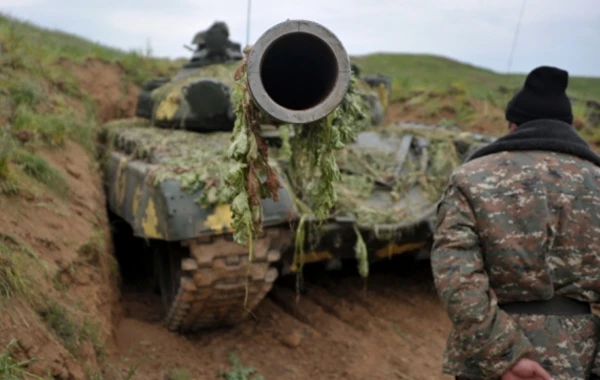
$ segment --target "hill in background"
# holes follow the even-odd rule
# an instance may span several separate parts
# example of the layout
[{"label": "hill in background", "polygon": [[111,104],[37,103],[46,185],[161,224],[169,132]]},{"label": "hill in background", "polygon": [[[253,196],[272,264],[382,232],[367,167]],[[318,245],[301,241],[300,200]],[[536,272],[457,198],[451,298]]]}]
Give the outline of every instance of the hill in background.
[{"label": "hill in background", "polygon": [[[392,77],[393,87],[390,121],[395,119],[416,121],[445,123],[458,125],[466,129],[496,134],[506,132],[504,109],[510,97],[523,85],[525,74],[505,75],[446,58],[430,55],[390,54],[379,53],[354,58],[353,61],[359,65],[365,74],[382,74]],[[568,94],[572,100],[576,126],[590,142],[596,143],[600,142],[600,136],[596,133],[600,124],[600,78],[572,77],[569,81]]]}]

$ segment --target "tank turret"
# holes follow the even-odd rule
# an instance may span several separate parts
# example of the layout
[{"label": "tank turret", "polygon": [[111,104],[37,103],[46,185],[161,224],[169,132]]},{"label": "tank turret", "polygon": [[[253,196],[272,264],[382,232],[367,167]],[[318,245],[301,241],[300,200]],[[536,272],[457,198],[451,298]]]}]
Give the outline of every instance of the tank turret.
[{"label": "tank turret", "polygon": [[187,72],[185,69],[201,67],[219,63],[223,63],[242,60],[243,56],[240,44],[229,40],[229,30],[227,25],[223,22],[215,22],[211,27],[204,31],[197,33],[192,40],[192,44],[196,46],[195,50],[190,61],[184,67],[183,73]]}]

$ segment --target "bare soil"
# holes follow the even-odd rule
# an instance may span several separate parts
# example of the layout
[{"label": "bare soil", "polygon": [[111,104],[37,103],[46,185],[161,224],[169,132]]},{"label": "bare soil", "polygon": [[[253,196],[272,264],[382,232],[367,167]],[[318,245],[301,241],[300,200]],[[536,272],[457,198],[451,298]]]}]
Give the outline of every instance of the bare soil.
[{"label": "bare soil", "polygon": [[97,117],[99,122],[105,122],[114,119],[124,117],[133,116],[136,107],[139,88],[133,84],[125,81],[123,70],[119,65],[107,62],[97,59],[88,59],[81,65],[75,64],[65,59],[60,63],[72,70],[80,86],[81,90],[97,103]]},{"label": "bare soil", "polygon": [[[429,124],[436,124],[445,120],[454,122],[459,126],[473,132],[493,135],[497,136],[505,133],[507,125],[504,116],[504,112],[500,109],[484,101],[473,99],[464,100],[459,96],[446,94],[442,95],[430,94],[430,101],[434,105],[411,105],[410,100],[402,102],[391,103],[387,113],[386,122],[391,123],[399,121]],[[467,122],[455,122],[460,116],[460,109],[467,107],[475,112],[473,118]]]},{"label": "bare soil", "polygon": [[161,322],[162,310],[159,296],[132,290],[125,291],[123,301],[124,316],[118,324],[111,367],[124,373],[137,363],[141,363],[136,372],[135,379],[169,379],[168,375],[175,369],[187,369],[193,379],[215,379],[220,371],[229,370],[228,355],[234,352],[246,367],[253,367],[267,379],[451,379],[441,374],[441,359],[449,327],[449,320],[440,306],[432,281],[428,262],[422,262],[402,275],[376,266],[368,281],[366,290],[362,279],[353,273],[334,272],[319,275],[308,284],[305,294],[300,294],[298,303],[296,291],[284,282],[278,283],[268,297],[257,307],[254,318],[232,328],[202,332],[184,336],[167,331]]}]

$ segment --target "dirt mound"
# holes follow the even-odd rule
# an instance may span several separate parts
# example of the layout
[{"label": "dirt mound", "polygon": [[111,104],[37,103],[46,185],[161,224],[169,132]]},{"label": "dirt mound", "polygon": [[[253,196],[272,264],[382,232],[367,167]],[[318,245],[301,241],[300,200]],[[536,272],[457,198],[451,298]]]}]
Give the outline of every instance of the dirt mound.
[{"label": "dirt mound", "polygon": [[[32,125],[22,123],[20,133],[29,136],[18,143],[17,163],[11,163],[11,178],[18,186],[17,194],[0,194],[0,310],[0,359],[7,360],[11,357],[22,360],[33,359],[26,370],[41,376],[58,379],[81,379],[98,378],[104,367],[103,361],[108,353],[105,343],[113,338],[119,317],[118,265],[112,253],[112,243],[100,171],[93,152],[68,139],[52,148],[33,140],[36,118],[31,117]],[[32,76],[47,95],[61,95],[72,114],[73,122],[87,120],[88,100],[94,100],[99,122],[134,114],[138,89],[124,76],[122,66],[95,59],[89,59],[80,65],[65,59],[58,62],[59,67],[73,73],[76,83],[56,81],[53,86],[47,81]],[[42,121],[45,113],[52,114],[61,103],[48,101],[34,108]],[[40,123],[45,129],[52,126]],[[94,141],[85,141],[90,146]],[[11,341],[10,350],[5,350]]]},{"label": "dirt mound", "polygon": [[139,92],[139,88],[126,80],[123,69],[120,65],[97,59],[89,58],[82,65],[75,64],[68,60],[64,60],[59,63],[73,72],[81,88],[81,90],[97,103],[97,118],[99,122],[105,122],[117,118],[134,116]]},{"label": "dirt mound", "polygon": [[112,366],[125,374],[134,364],[140,364],[133,379],[164,379],[175,370],[187,370],[191,379],[210,379],[229,368],[227,360],[229,354],[236,354],[245,366],[256,368],[266,379],[445,379],[441,372],[441,358],[450,324],[440,305],[433,286],[428,263],[423,261],[408,275],[394,274],[375,268],[365,292],[362,280],[357,276],[332,273],[311,281],[297,305],[295,291],[283,283],[278,284],[269,297],[260,304],[256,311],[256,318],[233,328],[182,336],[168,332],[160,322],[161,310],[155,308],[161,301],[154,295],[126,291],[124,301],[124,317],[118,325],[116,349],[121,355],[113,357]]},{"label": "dirt mound", "polygon": [[[21,189],[18,196],[0,197],[0,231],[15,255],[20,248],[31,257],[31,262],[40,268],[32,283],[21,278],[24,297],[8,299],[2,314],[0,329],[0,347],[6,347],[13,338],[20,341],[15,355],[34,360],[28,370],[38,375],[50,375],[57,379],[86,379],[88,374],[99,371],[98,356],[101,352],[101,341],[112,336],[116,309],[115,269],[111,254],[107,220],[104,210],[104,198],[94,161],[85,150],[75,143],[67,142],[62,149],[44,149],[37,151],[66,181],[68,189],[64,195],[47,191],[32,181],[30,187]],[[20,258],[12,255],[13,265],[17,265]]]},{"label": "dirt mound", "polygon": [[429,124],[445,123],[458,126],[472,132],[494,135],[500,135],[506,132],[506,124],[503,111],[487,102],[477,99],[467,98],[461,94],[439,94],[432,92],[415,95],[408,99],[390,104],[385,122],[391,123],[402,121]]}]

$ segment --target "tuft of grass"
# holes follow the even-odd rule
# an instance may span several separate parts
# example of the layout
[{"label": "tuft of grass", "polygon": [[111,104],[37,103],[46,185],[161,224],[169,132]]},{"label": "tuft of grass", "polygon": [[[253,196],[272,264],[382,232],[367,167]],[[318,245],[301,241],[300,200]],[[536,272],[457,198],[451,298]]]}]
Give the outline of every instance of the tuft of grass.
[{"label": "tuft of grass", "polygon": [[96,371],[94,371],[89,374],[89,379],[92,380],[103,380],[103,377],[101,373]]},{"label": "tuft of grass", "polygon": [[58,271],[57,271],[53,277],[52,280],[54,288],[61,293],[63,293],[67,292],[69,288],[68,285],[63,282],[60,277],[62,272]]},{"label": "tuft of grass", "polygon": [[124,380],[131,380],[137,371],[139,367],[141,367],[147,360],[147,358],[144,358],[132,364],[129,368],[129,369],[124,378]]},{"label": "tuft of grass", "polygon": [[35,297],[35,292],[37,288],[36,281],[27,270],[37,266],[41,267],[42,264],[39,258],[21,242],[16,238],[8,234],[0,232],[0,306],[4,299],[8,299],[14,296],[21,296],[29,301],[33,301]]},{"label": "tuft of grass", "polygon": [[172,370],[166,375],[165,380],[190,380],[191,378],[191,374],[189,370],[181,368],[177,368]]},{"label": "tuft of grass", "polygon": [[18,105],[26,105],[31,107],[35,106],[41,102],[45,96],[45,92],[39,85],[39,83],[35,82],[29,78],[24,78],[17,81],[11,86],[8,88],[9,94],[13,101]]},{"label": "tuft of grass", "polygon": [[52,299],[48,299],[45,306],[38,311],[39,314],[49,327],[62,341],[65,347],[70,352],[74,355],[76,355],[80,342],[79,330],[75,322],[71,317],[67,309],[56,301]]},{"label": "tuft of grass", "polygon": [[92,345],[97,356],[102,361],[106,356],[105,342],[101,339],[101,328],[100,324],[86,317],[80,331],[80,339],[83,340],[89,341]]},{"label": "tuft of grass", "polygon": [[230,364],[233,368],[227,372],[219,372],[218,377],[228,380],[264,380],[264,376],[258,375],[251,377],[249,376],[257,372],[257,370],[251,367],[245,368],[242,364],[240,360],[234,353],[229,355],[229,360]]},{"label": "tuft of grass", "polygon": [[15,143],[12,137],[5,128],[0,129],[0,195],[3,194],[8,195],[17,193],[18,189],[11,172],[11,167],[10,169],[12,155],[15,145]]},{"label": "tuft of grass", "polygon": [[69,189],[68,183],[60,173],[49,164],[46,160],[39,156],[22,149],[17,151],[13,160],[25,173],[57,194],[64,196]]},{"label": "tuft of grass", "polygon": [[101,334],[101,325],[89,317],[85,317],[82,323],[78,323],[71,309],[67,308],[56,300],[50,298],[45,300],[44,305],[38,309],[38,313],[48,326],[62,342],[65,348],[75,357],[79,357],[81,346],[84,342],[90,342],[99,360],[103,360],[106,356],[105,343],[102,339]]},{"label": "tuft of grass", "polygon": [[100,262],[101,257],[106,251],[106,231],[103,229],[97,229],[92,235],[87,242],[82,245],[78,250],[79,257],[83,262],[97,266]]},{"label": "tuft of grass", "polygon": [[16,339],[12,339],[7,346],[4,353],[0,354],[0,378],[4,380],[22,380],[26,378],[29,379],[43,380],[43,378],[37,376],[27,371],[26,369],[28,365],[36,359],[32,359],[21,361],[17,361],[13,356],[13,347],[19,343]]}]

